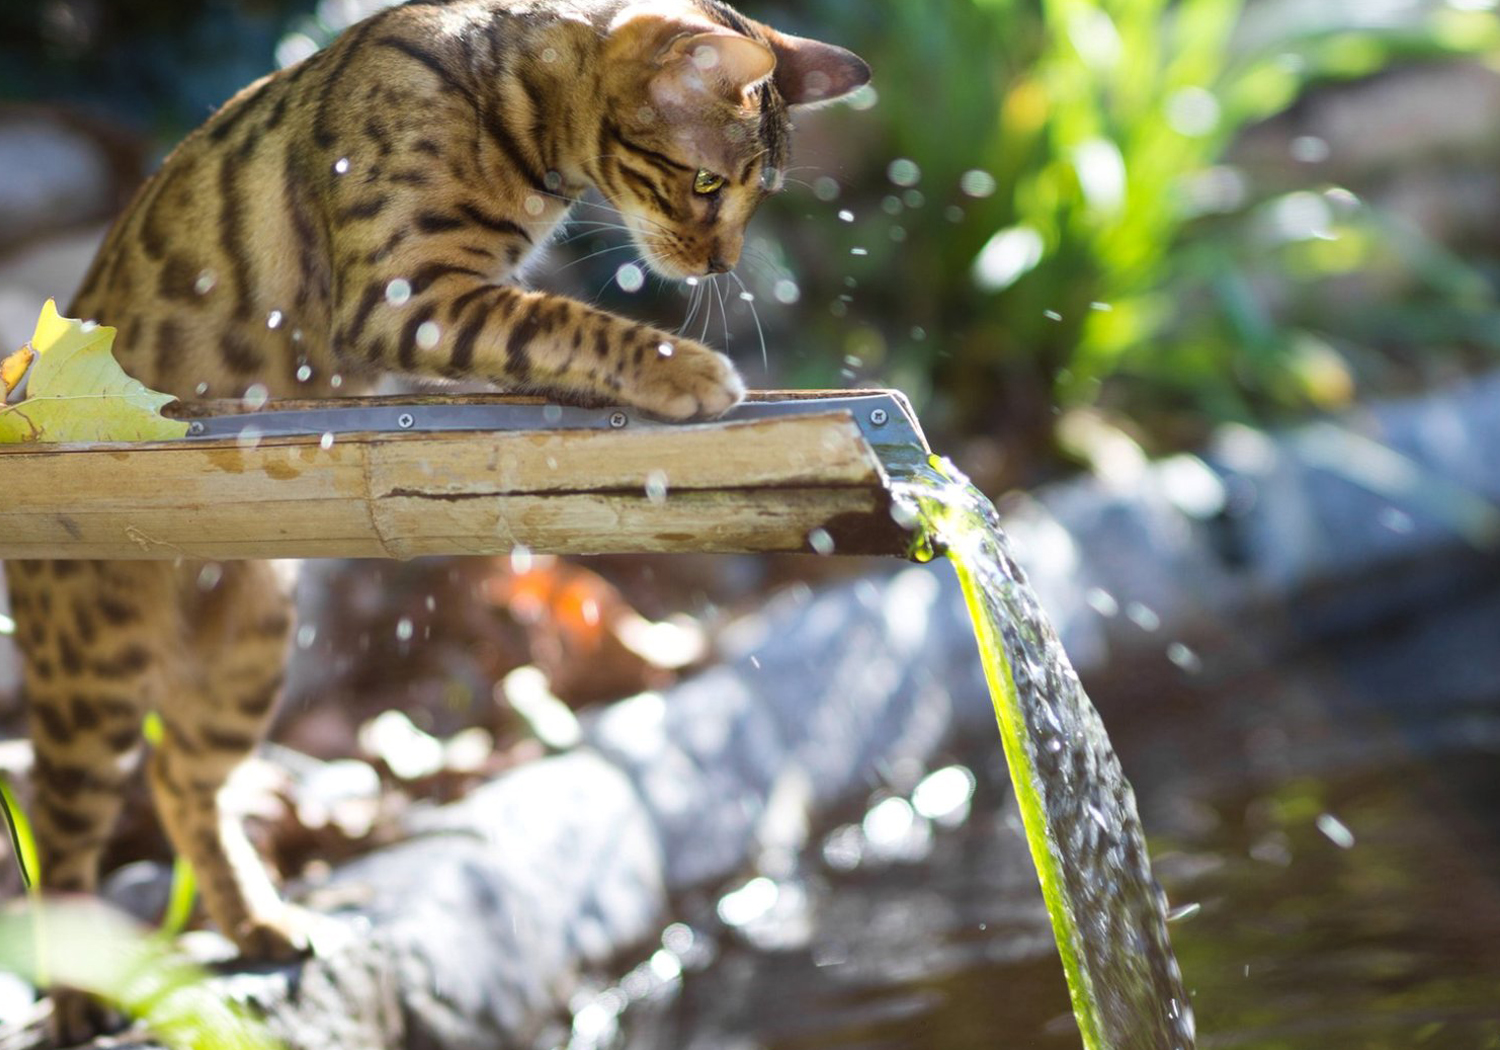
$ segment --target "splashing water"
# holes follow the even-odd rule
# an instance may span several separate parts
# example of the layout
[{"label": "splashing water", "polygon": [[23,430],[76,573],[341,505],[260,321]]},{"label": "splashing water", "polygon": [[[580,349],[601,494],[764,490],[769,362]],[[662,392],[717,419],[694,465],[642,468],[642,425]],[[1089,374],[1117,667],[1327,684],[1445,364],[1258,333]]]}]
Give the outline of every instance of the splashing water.
[{"label": "splashing water", "polygon": [[973,621],[1026,834],[1051,919],[1082,1038],[1087,1050],[1191,1050],[1195,1046],[1194,1019],[1166,930],[1166,902],[1153,877],[1134,798],[1101,721],[1009,548],[994,506],[950,464],[935,457],[892,485],[898,509],[920,525],[919,558],[945,553],[957,572]]}]

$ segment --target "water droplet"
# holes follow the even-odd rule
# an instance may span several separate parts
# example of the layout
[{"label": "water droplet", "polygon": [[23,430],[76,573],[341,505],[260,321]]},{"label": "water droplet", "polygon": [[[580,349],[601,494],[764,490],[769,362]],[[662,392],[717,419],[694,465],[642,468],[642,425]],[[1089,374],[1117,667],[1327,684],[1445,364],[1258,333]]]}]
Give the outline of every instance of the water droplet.
[{"label": "water droplet", "polygon": [[869,254],[867,248],[861,247],[854,247],[850,249],[850,254],[854,256],[866,256]]},{"label": "water droplet", "polygon": [[910,330],[910,336],[913,341],[921,342],[925,340],[927,336],[926,330],[920,326],[913,326]]},{"label": "water droplet", "polygon": [[1055,322],[1059,322],[1063,319],[1061,313],[1050,309],[1043,312],[1044,317]]},{"label": "water droplet", "polygon": [[341,176],[347,174],[350,169],[350,160],[346,157],[341,157],[333,164],[333,169],[336,174]]},{"label": "water droplet", "polygon": [[535,216],[541,216],[545,209],[545,203],[542,197],[536,194],[529,194],[524,203],[524,207],[528,214]]},{"label": "water droplet", "polygon": [[321,436],[320,443],[320,448],[325,451],[331,449],[335,442],[335,436],[333,432],[326,432]]},{"label": "water droplet", "polygon": [[907,237],[907,230],[901,226],[894,226],[890,228],[888,235],[893,242],[900,243],[905,241]]},{"label": "water droplet", "polygon": [[1410,514],[1396,507],[1388,506],[1377,513],[1377,520],[1381,527],[1398,534],[1411,534],[1415,529],[1415,520]]},{"label": "water droplet", "polygon": [[284,315],[281,310],[272,310],[267,317],[267,325],[268,329],[274,330],[278,329],[283,325]]},{"label": "water droplet", "polygon": [[790,279],[783,278],[776,281],[773,293],[777,301],[785,305],[790,305],[800,301],[801,291],[796,282]]},{"label": "water droplet", "polygon": [[698,69],[704,71],[718,67],[720,60],[719,52],[713,47],[704,45],[695,48],[691,56],[693,64]]},{"label": "water droplet", "polygon": [[541,60],[548,64],[556,62],[559,56],[555,48],[547,47],[541,53]]},{"label": "water droplet", "polygon": [[1159,629],[1161,624],[1160,618],[1156,612],[1139,602],[1132,601],[1127,604],[1125,610],[1126,617],[1143,630],[1153,632]]},{"label": "water droplet", "polygon": [[198,575],[196,583],[199,590],[203,592],[210,592],[218,586],[222,578],[223,572],[221,565],[214,562],[210,562],[203,565]]},{"label": "water droplet", "polygon": [[427,321],[418,327],[415,336],[416,345],[421,349],[430,351],[438,345],[442,335],[441,325],[433,321]]},{"label": "water droplet", "polygon": [[882,201],[882,210],[893,216],[900,213],[904,208],[904,206],[899,198],[893,195],[888,195]]},{"label": "water droplet", "polygon": [[1166,651],[1167,659],[1187,673],[1199,673],[1203,667],[1201,658],[1190,648],[1181,642],[1173,642],[1168,645]]},{"label": "water droplet", "polygon": [[397,622],[395,634],[398,640],[406,643],[412,639],[414,632],[414,626],[412,620],[407,617],[401,617]]},{"label": "water droplet", "polygon": [[544,175],[543,179],[544,185],[548,190],[555,193],[562,189],[564,180],[560,172],[553,170],[548,170]]},{"label": "water droplet", "polygon": [[645,491],[649,502],[659,506],[665,504],[668,488],[668,476],[663,470],[654,470],[648,473],[645,483]]},{"label": "water droplet", "polygon": [[412,298],[412,288],[410,282],[402,278],[396,278],[389,282],[385,291],[385,297],[388,304],[397,307],[403,306]]},{"label": "water droplet", "polygon": [[839,197],[841,190],[837,181],[830,176],[824,175],[816,178],[813,183],[813,190],[815,197],[821,201],[832,202]]},{"label": "water droplet", "polygon": [[739,292],[739,297],[742,301],[749,302],[753,302],[755,298],[754,294],[747,290]]},{"label": "water droplet", "polygon": [[316,638],[317,630],[315,626],[310,624],[304,624],[298,627],[296,634],[296,643],[299,648],[304,650],[310,648],[313,644]]},{"label": "water droplet", "polygon": [[512,548],[510,555],[510,565],[512,573],[519,575],[523,575],[532,571],[534,564],[534,556],[530,549],[522,545],[517,545]]},{"label": "water droplet", "polygon": [[645,276],[641,267],[634,263],[626,263],[617,270],[615,277],[616,281],[622,290],[631,293],[639,292],[645,283]]},{"label": "water droplet", "polygon": [[210,293],[215,287],[217,283],[217,275],[211,270],[204,269],[199,275],[196,280],[194,287],[195,292],[200,296],[204,296]]},{"label": "water droplet", "polygon": [[209,384],[206,382],[200,382],[195,387],[195,392],[197,396],[205,396],[209,389]]},{"label": "water droplet", "polygon": [[921,172],[919,166],[913,161],[907,158],[898,158],[889,164],[887,170],[887,176],[893,184],[904,187],[915,186],[921,180]]},{"label": "water droplet", "polygon": [[960,179],[960,189],[965,195],[976,198],[985,198],[990,196],[997,190],[997,182],[989,172],[979,169],[971,169],[963,174]]},{"label": "water droplet", "polygon": [[843,209],[838,212],[838,218],[842,221],[848,223],[852,223],[855,217],[853,212],[848,209]]},{"label": "water droplet", "polygon": [[668,358],[672,357],[675,351],[673,346],[669,343],[663,342],[658,345],[657,350],[659,358]]},{"label": "water droplet", "polygon": [[1085,595],[1085,602],[1100,615],[1106,617],[1113,617],[1119,614],[1119,605],[1115,598],[1108,592],[1100,588],[1095,587],[1088,590]]},{"label": "water droplet", "polygon": [[1097,312],[1111,312],[1113,309],[1112,305],[1104,302],[1096,301],[1090,303],[1090,309]]},{"label": "water droplet", "polygon": [[949,222],[953,224],[961,223],[965,217],[965,212],[959,205],[949,205],[944,210],[944,218]]},{"label": "water droplet", "polygon": [[330,378],[330,385],[335,389],[340,388],[343,384],[343,377],[339,374],[335,373]]},{"label": "water droplet", "polygon": [[925,196],[918,190],[913,189],[906,191],[903,195],[903,201],[907,207],[912,209],[921,208],[925,203]]},{"label": "water droplet", "polygon": [[307,383],[312,377],[313,371],[310,365],[304,364],[297,369],[296,378],[298,382]]},{"label": "water droplet", "polygon": [[1296,160],[1303,163],[1321,163],[1329,158],[1331,151],[1328,141],[1315,136],[1305,135],[1294,138],[1290,144],[1290,154]]},{"label": "water droplet", "polygon": [[1198,902],[1192,902],[1174,908],[1169,911],[1166,917],[1167,923],[1174,923],[1190,919],[1201,912],[1203,906]]},{"label": "water droplet", "polygon": [[1336,817],[1326,812],[1319,815],[1315,821],[1316,827],[1332,842],[1341,849],[1351,849],[1357,842],[1351,829]]},{"label": "water droplet", "polygon": [[808,544],[815,552],[821,555],[833,555],[835,548],[835,544],[831,535],[824,528],[814,528],[808,535]]},{"label": "water droplet", "polygon": [[256,410],[264,406],[269,399],[269,390],[264,384],[252,384],[245,392],[243,396],[244,405],[252,410]]}]

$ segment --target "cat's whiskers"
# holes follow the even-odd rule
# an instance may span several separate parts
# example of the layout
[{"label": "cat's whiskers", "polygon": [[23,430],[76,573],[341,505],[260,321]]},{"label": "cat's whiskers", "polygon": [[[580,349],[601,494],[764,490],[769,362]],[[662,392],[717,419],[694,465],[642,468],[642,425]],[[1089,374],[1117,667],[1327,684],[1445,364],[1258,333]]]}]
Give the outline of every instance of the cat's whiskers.
[{"label": "cat's whiskers", "polygon": [[764,369],[769,374],[769,366],[767,349],[763,330],[755,303],[755,298],[735,271],[731,270],[729,274],[739,286],[742,292],[741,299],[749,306],[759,339],[762,355]]},{"label": "cat's whiskers", "polygon": [[731,340],[728,311],[722,288],[715,280],[713,286],[715,293],[719,300],[724,332],[724,349],[727,350]]},{"label": "cat's whiskers", "polygon": [[553,273],[559,273],[590,260],[610,253],[634,248],[634,244],[620,244],[607,247],[590,253],[554,269]]},{"label": "cat's whiskers", "polygon": [[691,290],[687,313],[677,330],[678,335],[683,334],[692,322],[702,302],[704,289],[701,281],[694,280],[690,286]]},{"label": "cat's whiskers", "polygon": [[[707,307],[705,311],[704,326],[698,340],[701,343],[706,343],[707,333],[712,316],[714,296],[705,295],[707,303]],[[712,287],[714,278],[712,276],[705,280],[705,287]]]}]

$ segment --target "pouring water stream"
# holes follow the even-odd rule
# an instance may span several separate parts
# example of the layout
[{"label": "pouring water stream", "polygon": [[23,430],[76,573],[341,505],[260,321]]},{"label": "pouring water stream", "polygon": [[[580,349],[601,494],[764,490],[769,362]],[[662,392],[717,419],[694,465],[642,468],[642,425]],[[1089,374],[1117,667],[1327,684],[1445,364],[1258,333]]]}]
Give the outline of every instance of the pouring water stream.
[{"label": "pouring water stream", "polygon": [[1134,797],[1099,717],[1085,693],[1054,631],[1011,553],[993,504],[947,461],[936,458],[907,465],[891,486],[898,514],[918,528],[919,559],[945,553],[957,572],[973,623],[1032,857],[1040,880],[1086,1050],[1194,1050],[1195,1023],[1165,926],[1165,896],[1154,881]]}]

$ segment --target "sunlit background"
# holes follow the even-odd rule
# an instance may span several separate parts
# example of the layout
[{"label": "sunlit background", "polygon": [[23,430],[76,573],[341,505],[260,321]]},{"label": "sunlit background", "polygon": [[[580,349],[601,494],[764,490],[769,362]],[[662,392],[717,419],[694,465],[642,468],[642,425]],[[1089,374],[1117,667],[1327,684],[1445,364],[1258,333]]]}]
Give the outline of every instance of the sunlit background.
[{"label": "sunlit background", "polygon": [[[994,496],[1091,471],[1127,486],[1143,458],[1202,448],[1226,423],[1276,431],[1359,407],[1452,388],[1492,370],[1500,353],[1500,23],[1494,0],[743,0],[739,9],[780,28],[845,44],[870,62],[875,80],[843,105],[801,115],[788,191],[762,208],[738,272],[702,296],[647,274],[624,239],[583,225],[564,232],[538,282],[727,348],[754,387],[898,387],[911,397],[932,440]],[[1274,654],[1248,642],[1159,639],[1160,662],[1090,684],[1136,778],[1169,892],[1198,904],[1173,928],[1214,1047],[1499,1047],[1500,826],[1494,820],[1494,682],[1463,691],[1463,719],[1488,719],[1439,776],[1428,759],[1458,739],[1422,722],[1418,672],[1382,681],[1370,660],[1407,624]],[[1008,953],[1039,928],[990,903],[1024,883],[992,853],[1019,850],[991,755],[968,751],[926,779],[929,805],[886,792],[826,832],[815,891],[782,892],[756,874],[704,910],[747,933],[677,1001],[589,1044],[670,1045],[685,1033],[759,1032],[744,1047],[993,1046],[1003,1025],[1026,1047],[1073,1047],[1056,960]],[[247,81],[301,60],[382,3],[377,0],[6,0],[0,18],[0,347],[24,341],[44,295],[66,300],[110,217],[174,142]],[[826,570],[689,561],[675,569],[616,560],[598,566],[653,614],[747,606],[770,586]],[[360,620],[315,642],[348,650],[343,686],[373,701],[382,671],[357,668],[373,631],[394,631],[404,655],[441,630],[429,583],[394,569],[347,584]],[[1500,649],[1490,589],[1463,591],[1467,618],[1434,657],[1451,666]],[[870,984],[897,1006],[859,1008],[816,982],[850,952],[890,962]],[[455,676],[432,670],[424,703],[449,712],[510,666],[487,654]],[[1281,760],[1348,732],[1349,749],[1323,765]],[[442,609],[460,605],[471,580],[444,569]],[[788,1002],[827,1023],[801,1027],[766,1017]],[[762,957],[798,963],[793,979],[739,961]],[[1371,721],[1400,732],[1367,744],[1348,727]],[[1493,579],[1495,535],[1478,534],[1487,569],[1465,585]],[[1089,598],[1108,617],[1131,607],[1128,595]],[[376,584],[401,591],[406,607],[370,598]],[[354,729],[326,731],[352,748]],[[1440,889],[1464,886],[1463,905]],[[995,986],[1021,990],[999,1004]]]}]

